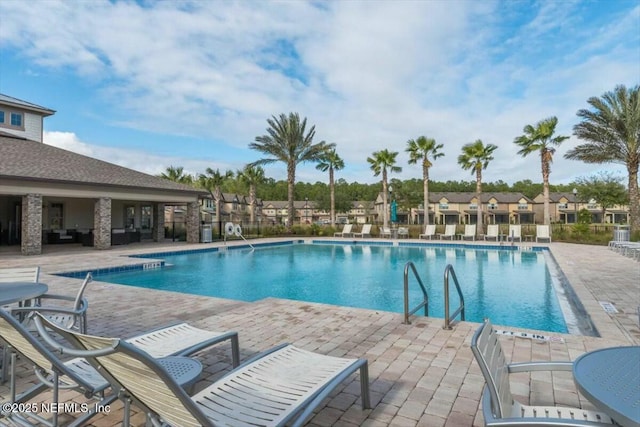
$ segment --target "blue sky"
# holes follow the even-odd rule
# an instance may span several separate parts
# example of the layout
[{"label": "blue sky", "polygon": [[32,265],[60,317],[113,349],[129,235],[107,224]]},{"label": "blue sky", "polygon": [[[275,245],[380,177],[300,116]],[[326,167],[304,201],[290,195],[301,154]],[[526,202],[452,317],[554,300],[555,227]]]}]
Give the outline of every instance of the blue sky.
[{"label": "blue sky", "polygon": [[[479,139],[499,146],[484,175],[484,181],[541,180],[539,156],[519,157],[513,139],[522,133],[522,127],[553,115],[559,117],[558,134],[572,136],[556,150],[550,182],[565,183],[601,170],[614,170],[626,177],[625,168],[614,165],[597,166],[563,159],[561,155],[580,142],[572,134],[579,109],[588,107],[587,99],[612,90],[619,84],[634,86],[640,83],[640,0],[560,1],[338,1],[318,2],[288,1],[93,1],[74,2],[5,0],[0,3],[0,92],[56,110],[57,114],[46,119],[44,142],[152,174],[160,173],[168,166],[183,166],[189,173],[202,173],[207,167],[236,170],[262,156],[247,147],[258,135],[264,135],[269,116],[296,111],[316,125],[316,139],[334,142],[347,167],[336,175],[350,182],[377,182],[365,159],[377,150],[399,151],[398,164],[404,171],[391,177],[421,178],[420,166],[407,164],[406,141],[424,134],[443,144],[445,156],[436,161],[430,172],[432,180],[473,180],[473,176],[459,167],[456,160],[463,145]],[[327,176],[308,163],[298,166],[297,181],[327,181]],[[285,165],[277,163],[267,168],[268,177],[286,179]]]}]

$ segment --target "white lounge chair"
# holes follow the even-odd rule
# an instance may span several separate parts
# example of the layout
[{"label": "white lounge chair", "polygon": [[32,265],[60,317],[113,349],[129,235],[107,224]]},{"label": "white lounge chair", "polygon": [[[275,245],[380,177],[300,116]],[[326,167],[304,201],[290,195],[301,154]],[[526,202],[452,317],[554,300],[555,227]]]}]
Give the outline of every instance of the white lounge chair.
[{"label": "white lounge chair", "polygon": [[490,321],[486,320],[475,333],[472,339],[471,350],[480,368],[486,382],[481,400],[481,405],[485,426],[576,426],[597,426],[616,425],[607,414],[564,406],[532,406],[524,405],[515,400],[511,392],[508,374],[535,371],[572,371],[573,362],[532,362],[507,364],[499,341]]},{"label": "white lounge chair", "polygon": [[[100,404],[107,405],[117,399],[116,392],[105,396],[105,392],[111,384],[83,358],[76,358],[63,363],[54,353],[50,351],[16,319],[7,311],[0,309],[0,339],[9,344],[12,351],[10,367],[12,379],[16,376],[16,352],[33,365],[38,377],[45,380],[17,395],[15,384],[12,380],[8,402],[18,404],[27,402],[52,387],[54,404],[59,401],[58,388],[72,389],[88,396],[95,396],[101,399]],[[232,363],[235,368],[239,365],[239,349],[238,336],[236,332],[223,333],[199,329],[185,323],[181,323],[143,334],[126,340],[130,345],[145,351],[153,357],[160,358],[170,356],[189,356],[197,352],[226,340],[230,340],[232,349]],[[29,412],[0,410],[0,419],[4,418],[17,425],[58,425],[58,411],[53,411],[49,424],[45,423],[38,415]],[[83,414],[67,426],[83,426],[95,413],[95,407],[90,404],[91,411]],[[49,325],[60,325],[49,321],[45,318]]]},{"label": "white lounge chair", "polygon": [[345,224],[341,232],[336,232],[334,233],[334,237],[345,237],[352,236],[353,238],[353,234],[352,230],[353,224]]},{"label": "white lounge chair", "polygon": [[[109,383],[83,359],[79,358],[63,362],[28,331],[7,311],[0,309],[0,338],[11,347],[10,367],[5,366],[10,373],[12,379],[10,387],[9,396],[3,396],[2,400],[10,406],[3,405],[0,411],[0,419],[5,420],[11,425],[32,426],[41,425],[58,426],[58,411],[53,411],[48,419],[43,419],[43,414],[38,414],[33,411],[29,411],[30,406],[22,404],[30,401],[35,397],[51,388],[53,392],[51,398],[54,405],[59,404],[59,388],[71,389],[83,394],[88,397],[94,397],[98,399],[100,405],[108,405],[117,399],[115,392],[105,396],[105,392],[109,387]],[[17,395],[17,388],[14,380],[16,376],[16,354],[20,354],[23,359],[32,364],[39,378],[46,380],[30,387],[25,391]],[[85,425],[87,420],[95,414],[94,406],[90,405],[93,410],[86,413],[68,425],[73,426],[80,426]],[[5,357],[4,364],[8,363],[9,359]],[[11,404],[16,404],[13,411]],[[1,420],[0,425],[5,425]]]},{"label": "white lounge chair", "polygon": [[449,224],[445,226],[445,232],[443,233],[439,233],[439,237],[441,241],[443,238],[447,238],[453,240],[455,236],[456,226],[455,224]]},{"label": "white lounge chair", "polygon": [[551,242],[550,228],[549,225],[537,225],[536,228],[536,241],[537,243],[540,239],[547,240],[550,244]]},{"label": "white lounge chair", "polygon": [[429,224],[425,226],[425,228],[424,233],[419,235],[419,239],[425,238],[432,239],[433,239],[436,233],[436,225],[434,224]]},{"label": "white lounge chair", "polygon": [[398,238],[409,238],[409,228],[407,227],[398,227]]},{"label": "white lounge chair", "polygon": [[388,227],[382,227],[380,231],[380,237],[384,238],[385,237],[391,238],[392,236],[391,229]]},{"label": "white lounge chair", "polygon": [[521,232],[521,225],[517,224],[517,225],[510,224],[512,225],[509,225],[509,233],[508,238],[512,241],[522,241]]},{"label": "white lounge chair", "polygon": [[499,225],[497,224],[491,224],[487,225],[487,232],[484,236],[484,240],[487,241],[485,240],[491,239],[497,241],[499,238]]},{"label": "white lounge chair", "polygon": [[353,235],[355,237],[360,237],[364,238],[365,237],[371,237],[371,231],[372,225],[370,224],[364,224],[361,231],[359,232],[354,232]]},{"label": "white lounge chair", "polygon": [[470,239],[475,241],[476,228],[476,224],[468,224],[466,225],[465,226],[465,230],[463,234],[459,234],[461,240],[466,240]]},{"label": "white lounge chair", "polygon": [[126,414],[129,400],[150,416],[153,425],[170,425],[210,427],[224,425],[237,427],[246,426],[301,426],[334,389],[354,372],[360,370],[362,409],[370,408],[368,381],[368,364],[366,359],[350,359],[321,355],[286,344],[271,349],[253,358],[195,395],[191,397],[158,365],[158,361],[128,343],[118,339],[89,336],[62,329],[38,318],[44,324],[63,336],[79,350],[65,348],[49,336],[44,337],[48,344],[64,352],[83,356],[102,372],[115,389],[122,390]]}]

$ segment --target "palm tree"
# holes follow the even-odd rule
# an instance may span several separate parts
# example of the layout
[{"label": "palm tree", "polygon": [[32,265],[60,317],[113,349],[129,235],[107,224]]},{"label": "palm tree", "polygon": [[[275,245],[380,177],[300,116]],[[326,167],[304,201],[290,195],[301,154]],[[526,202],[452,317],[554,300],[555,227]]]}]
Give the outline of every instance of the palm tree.
[{"label": "palm tree", "polygon": [[161,178],[165,179],[179,183],[186,184],[193,184],[193,176],[184,173],[184,168],[180,167],[168,166],[165,171],[158,175]]},{"label": "palm tree", "polygon": [[587,102],[593,107],[594,111],[582,109],[576,113],[583,121],[574,126],[574,135],[586,142],[577,146],[565,154],[565,158],[581,160],[588,163],[618,163],[626,165],[628,173],[628,185],[630,204],[630,224],[632,232],[640,230],[640,196],[638,188],[638,171],[640,163],[640,85],[628,89],[623,85],[619,85],[611,92],[605,93],[601,98],[593,97],[589,98]]},{"label": "palm tree", "polygon": [[377,151],[373,153],[372,157],[368,157],[367,160],[371,166],[370,167],[374,172],[374,176],[378,176],[382,173],[383,212],[383,227],[387,229],[388,225],[387,198],[388,191],[387,176],[388,171],[398,173],[402,171],[401,167],[395,165],[398,152],[391,152],[386,149],[385,150]]},{"label": "palm tree", "polygon": [[221,208],[220,202],[222,198],[222,194],[221,187],[225,181],[233,177],[233,171],[228,170],[222,174],[217,168],[215,171],[211,168],[206,168],[206,174],[200,174],[198,178],[198,183],[200,186],[208,191],[215,202],[216,214],[216,222],[221,222],[221,216],[220,212]]},{"label": "palm tree", "polygon": [[255,208],[257,199],[256,194],[256,186],[265,182],[265,172],[263,168],[259,166],[246,165],[242,171],[238,171],[236,175],[239,180],[249,186],[250,221],[253,225],[255,221]]},{"label": "palm tree", "polygon": [[443,147],[443,144],[436,144],[435,139],[421,136],[414,140],[412,139],[408,141],[406,151],[410,154],[409,164],[415,164],[420,160],[422,160],[423,181],[423,195],[424,217],[424,225],[429,224],[429,169],[432,165],[432,162],[429,158],[430,156],[433,161],[445,154],[438,151]]},{"label": "palm tree", "polygon": [[552,163],[555,150],[554,146],[558,146],[565,140],[569,138],[568,136],[559,136],[553,137],[558,119],[554,116],[540,121],[535,126],[527,125],[523,129],[524,134],[515,138],[513,142],[522,148],[517,152],[524,157],[534,152],[540,152],[543,183],[544,219],[544,224],[550,224],[549,198],[549,186],[550,164]]},{"label": "palm tree", "polygon": [[476,175],[477,220],[476,230],[477,234],[484,234],[483,228],[482,205],[481,197],[482,187],[482,170],[487,168],[490,161],[494,159],[492,155],[494,151],[498,148],[496,145],[490,144],[484,145],[483,141],[479,139],[474,142],[467,144],[462,147],[462,153],[458,157],[458,162],[464,170],[471,170],[471,173]]},{"label": "palm tree", "polygon": [[330,217],[331,225],[335,227],[335,194],[334,175],[334,171],[343,169],[345,166],[343,159],[338,155],[335,149],[331,149],[325,153],[323,157],[320,159],[316,169],[320,170],[324,172],[329,171],[330,201]]},{"label": "palm tree", "polygon": [[334,148],[336,144],[328,144],[324,141],[314,144],[313,139],[315,135],[315,125],[306,132],[307,118],[301,121],[298,113],[289,113],[289,115],[282,114],[278,117],[273,116],[267,120],[268,125],[267,134],[255,138],[255,142],[248,144],[250,148],[270,156],[252,163],[253,166],[269,164],[280,161],[287,165],[288,200],[287,228],[290,232],[293,223],[294,213],[294,193],[296,166],[307,161],[317,162],[328,149]]}]

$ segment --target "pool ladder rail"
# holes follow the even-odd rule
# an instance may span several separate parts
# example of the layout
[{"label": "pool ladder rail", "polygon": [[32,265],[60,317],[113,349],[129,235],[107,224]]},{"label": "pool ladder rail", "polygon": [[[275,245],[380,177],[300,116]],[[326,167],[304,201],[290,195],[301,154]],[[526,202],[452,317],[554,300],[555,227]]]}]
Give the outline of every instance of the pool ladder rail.
[{"label": "pool ladder rail", "polygon": [[[415,313],[419,310],[424,307],[424,315],[428,317],[428,294],[424,285],[417,271],[414,263],[410,261],[405,264],[404,275],[404,324],[410,324],[409,316]],[[454,269],[452,265],[448,264],[445,269],[444,274],[444,322],[443,329],[452,329],[452,322],[459,314],[461,322],[465,320],[465,307],[464,298]],[[422,301],[413,309],[409,311],[409,272],[412,272],[420,287],[423,295]],[[460,303],[459,307],[450,315],[449,280],[450,275],[452,277],[459,297]]]}]

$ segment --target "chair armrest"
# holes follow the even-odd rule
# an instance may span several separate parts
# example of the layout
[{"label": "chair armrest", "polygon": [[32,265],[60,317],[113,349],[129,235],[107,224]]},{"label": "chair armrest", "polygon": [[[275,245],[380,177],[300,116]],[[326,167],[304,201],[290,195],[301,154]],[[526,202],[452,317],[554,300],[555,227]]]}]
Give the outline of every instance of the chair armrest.
[{"label": "chair armrest", "polygon": [[42,313],[44,314],[49,313],[53,313],[75,315],[80,314],[86,311],[86,306],[84,306],[78,310],[74,309],[70,309],[55,307],[38,307],[16,308],[11,310],[11,314],[14,315],[19,313],[23,314],[28,313]]},{"label": "chair armrest", "polygon": [[86,298],[82,298],[80,307],[76,309],[74,308],[54,306],[46,306],[24,307],[17,307],[10,310],[11,314],[22,313],[42,312],[45,313],[56,313],[79,314],[88,310],[88,301]]},{"label": "chair armrest", "polygon": [[514,373],[536,371],[571,371],[573,368],[573,362],[562,362],[560,361],[556,362],[552,361],[550,362],[529,362],[509,364],[508,367],[508,373]]},{"label": "chair armrest", "polygon": [[75,301],[75,296],[58,295],[48,294],[44,294],[39,297],[40,300],[48,299],[46,300],[54,300],[71,301],[71,302]]}]

